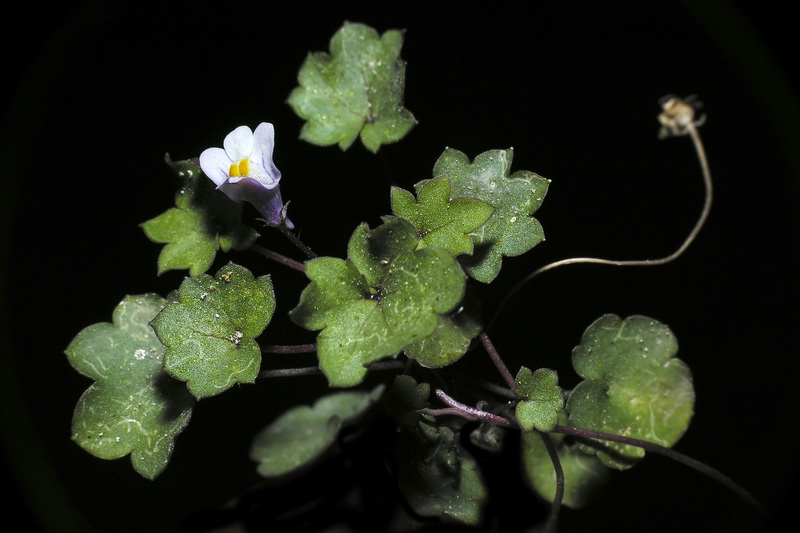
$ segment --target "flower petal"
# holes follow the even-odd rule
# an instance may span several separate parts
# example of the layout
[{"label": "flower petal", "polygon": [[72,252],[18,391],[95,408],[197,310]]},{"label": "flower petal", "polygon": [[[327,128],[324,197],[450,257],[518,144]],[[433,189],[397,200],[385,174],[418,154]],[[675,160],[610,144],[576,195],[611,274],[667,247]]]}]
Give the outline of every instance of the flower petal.
[{"label": "flower petal", "polygon": [[[269,225],[293,229],[294,225],[286,217],[286,208],[283,204],[279,186],[281,174],[272,160],[274,145],[274,128],[272,124],[263,121],[254,132],[247,126],[239,126],[225,137],[223,144],[224,148],[209,148],[200,155],[200,165],[204,173],[216,184],[218,189],[235,202],[247,201],[255,207]],[[244,175],[230,176],[232,165],[238,165]],[[239,165],[244,158],[248,160],[246,166]]]},{"label": "flower petal", "polygon": [[232,162],[224,149],[214,147],[204,150],[201,154],[199,160],[201,169],[219,188],[228,180],[229,176],[230,166]]},{"label": "flower petal", "polygon": [[256,129],[253,136],[253,146],[250,158],[251,164],[256,168],[262,170],[264,174],[259,172],[254,176],[264,185],[268,187],[273,187],[277,185],[281,178],[281,174],[274,163],[272,158],[274,147],[274,128],[272,124],[263,122]]},{"label": "flower petal", "polygon": [[243,195],[246,191],[242,187],[240,183],[236,182],[226,182],[217,188],[223,193],[231,200],[235,202],[241,202],[244,200]]},{"label": "flower petal", "polygon": [[238,127],[225,137],[223,145],[226,152],[231,161],[236,162],[250,157],[253,149],[253,131],[247,126],[243,125]]},{"label": "flower petal", "polygon": [[229,182],[219,189],[234,201],[245,200],[255,207],[267,223],[273,226],[285,225],[291,230],[294,226],[285,216],[285,211],[279,186],[267,187],[257,180],[252,178],[242,178],[235,183]]},{"label": "flower petal", "polygon": [[274,146],[274,127],[271,123],[263,122],[257,126],[253,134],[253,140],[254,146],[263,146],[266,150],[266,156],[270,159],[272,158]]}]

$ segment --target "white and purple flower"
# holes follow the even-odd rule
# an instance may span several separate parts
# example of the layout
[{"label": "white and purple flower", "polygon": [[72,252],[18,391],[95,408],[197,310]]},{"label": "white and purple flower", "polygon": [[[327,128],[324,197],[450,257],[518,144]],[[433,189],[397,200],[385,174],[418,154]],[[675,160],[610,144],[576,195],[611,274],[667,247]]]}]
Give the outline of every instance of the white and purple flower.
[{"label": "white and purple flower", "polygon": [[286,227],[292,229],[293,225],[286,217],[286,206],[283,204],[279,185],[281,174],[272,160],[274,145],[274,128],[272,124],[263,122],[253,132],[248,126],[239,126],[225,137],[222,148],[211,148],[204,150],[199,159],[201,169],[230,199],[237,202],[246,201],[252,204],[261,214],[269,225]]}]

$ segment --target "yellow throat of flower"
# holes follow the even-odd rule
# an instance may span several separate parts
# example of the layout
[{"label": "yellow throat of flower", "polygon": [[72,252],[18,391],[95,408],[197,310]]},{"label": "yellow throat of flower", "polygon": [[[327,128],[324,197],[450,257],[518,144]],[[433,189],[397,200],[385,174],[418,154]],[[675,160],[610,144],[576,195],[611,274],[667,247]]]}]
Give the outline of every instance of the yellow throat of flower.
[{"label": "yellow throat of flower", "polygon": [[229,174],[230,177],[249,177],[249,159],[245,158],[237,163],[232,163],[230,167]]}]

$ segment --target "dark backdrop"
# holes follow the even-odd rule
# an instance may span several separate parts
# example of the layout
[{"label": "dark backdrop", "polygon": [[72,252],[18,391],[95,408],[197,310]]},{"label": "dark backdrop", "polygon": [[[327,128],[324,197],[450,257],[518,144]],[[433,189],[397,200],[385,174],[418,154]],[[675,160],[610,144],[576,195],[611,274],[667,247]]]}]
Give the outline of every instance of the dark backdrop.
[{"label": "dark backdrop", "polygon": [[[108,319],[124,294],[171,291],[184,273],[154,274],[159,247],[147,240],[137,225],[172,205],[171,174],[162,162],[165,151],[177,159],[195,156],[237,125],[273,121],[277,131],[276,163],[283,173],[282,191],[305,241],[319,253],[342,256],[350,232],[363,219],[373,224],[389,211],[388,184],[408,187],[426,177],[445,146],[474,156],[489,149],[514,147],[513,168],[535,171],[553,181],[540,213],[548,240],[522,258],[508,260],[499,280],[482,293],[489,312],[523,275],[552,260],[587,255],[625,259],[661,257],[676,249],[694,222],[702,202],[702,185],[689,139],[656,140],[657,99],[666,93],[699,94],[709,121],[701,128],[715,181],[717,198],[707,226],[684,257],[665,267],[637,269],[576,265],[542,275],[519,292],[492,335],[510,367],[557,367],[565,387],[575,383],[568,356],[586,326],[603,313],[646,314],[670,325],[680,341],[680,355],[694,371],[697,416],[676,449],[714,465],[752,491],[775,514],[786,497],[797,471],[797,293],[798,110],[786,40],[792,37],[785,15],[763,2],[755,7],[729,2],[396,2],[392,4],[325,2],[198,3],[187,2],[90,2],[62,7],[21,6],[24,15],[5,19],[4,39],[9,111],[5,118],[2,153],[3,277],[3,420],[7,483],[21,497],[8,499],[7,516],[37,517],[23,530],[78,531],[198,531],[220,517],[213,511],[260,481],[246,453],[252,436],[273,417],[286,395],[302,391],[309,402],[325,385],[313,379],[238,388],[199,404],[165,474],[151,483],[134,474],[128,459],[109,462],[93,458],[69,441],[71,409],[90,382],[70,369],[62,351],[80,328]],[[420,121],[405,140],[371,155],[358,142],[348,151],[313,147],[297,139],[301,122],[285,103],[307,51],[324,49],[344,20],[367,23],[379,30],[406,28],[407,106]],[[732,495],[690,469],[650,455],[639,467],[620,475],[588,509],[562,512],[563,530],[668,531],[756,531],[766,525]],[[376,493],[356,517],[378,517],[386,508],[377,494],[391,486],[367,453],[285,489],[265,494],[276,505],[326,492],[344,492],[349,480],[361,479]],[[497,495],[490,505],[490,522],[509,530],[534,524],[545,510],[521,483],[514,453],[503,459],[480,456]],[[275,276],[280,314],[266,334],[273,343],[309,342],[310,337],[283,318],[304,283],[299,275],[251,257],[245,263]],[[292,248],[271,235],[276,249],[293,254]]]}]

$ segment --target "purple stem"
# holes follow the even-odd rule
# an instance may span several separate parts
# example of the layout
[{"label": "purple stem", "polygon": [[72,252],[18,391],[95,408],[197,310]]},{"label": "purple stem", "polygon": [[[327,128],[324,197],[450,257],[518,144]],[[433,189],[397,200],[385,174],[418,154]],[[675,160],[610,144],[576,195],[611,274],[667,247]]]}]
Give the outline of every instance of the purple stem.
[{"label": "purple stem", "polygon": [[516,383],[514,378],[502,360],[498,352],[485,332],[480,333],[480,339],[494,364],[511,390],[515,390]]},{"label": "purple stem", "polygon": [[277,226],[277,228],[281,232],[310,259],[317,257],[317,255],[306,245],[302,242],[296,234],[292,232],[290,228],[285,225]]},{"label": "purple stem", "polygon": [[597,431],[557,425],[552,432],[560,433],[582,438],[600,439],[635,446],[651,452],[658,453],[698,471],[720,483],[756,508],[763,511],[763,505],[747,491],[721,472],[700,461],[669,448],[647,441]]},{"label": "purple stem", "polygon": [[[322,371],[318,366],[306,367],[280,369],[260,371],[259,378],[288,377],[316,375],[321,375]],[[371,364],[368,366],[369,370],[398,370],[404,368],[404,363],[399,361],[385,361]]]},{"label": "purple stem", "polygon": [[556,490],[549,515],[543,529],[543,533],[550,533],[555,531],[558,519],[558,516],[563,498],[564,486],[564,476],[562,466],[559,459],[557,451],[548,433],[538,432],[543,441],[549,455],[555,471],[556,479]]},{"label": "purple stem", "polygon": [[437,410],[427,411],[431,414],[436,414],[437,411],[449,411],[446,413],[442,412],[439,414],[459,414],[467,418],[481,420],[505,427],[515,427],[515,424],[503,417],[475,408],[468,406],[457,401],[448,395],[442,389],[436,389],[435,394],[442,402],[454,409],[454,411],[448,410]]},{"label": "purple stem", "polygon": [[258,378],[287,377],[303,376],[314,375],[318,375],[322,373],[321,369],[318,367],[301,367],[299,368],[294,368],[270,370],[263,371],[259,374]]},{"label": "purple stem", "polygon": [[258,245],[252,245],[251,248],[258,253],[259,253],[270,259],[301,272],[305,272],[305,268],[304,264],[287,257],[281,254]]}]

